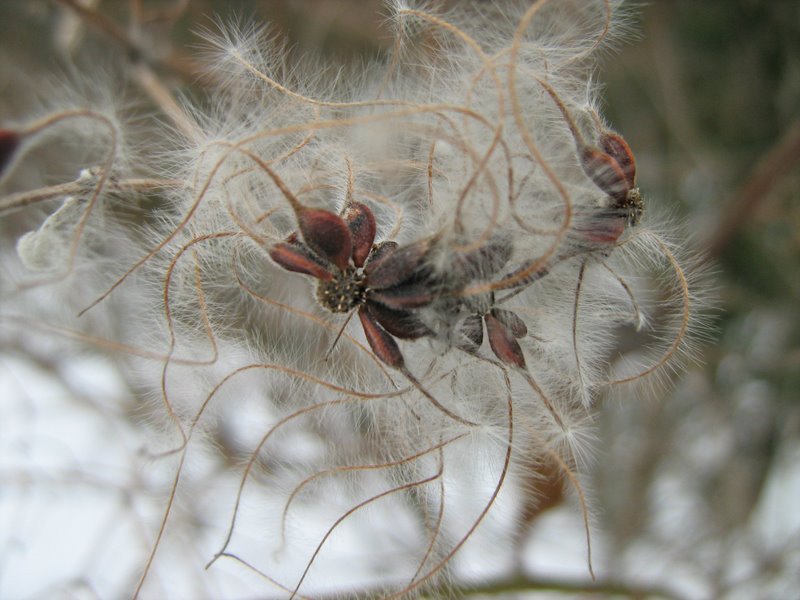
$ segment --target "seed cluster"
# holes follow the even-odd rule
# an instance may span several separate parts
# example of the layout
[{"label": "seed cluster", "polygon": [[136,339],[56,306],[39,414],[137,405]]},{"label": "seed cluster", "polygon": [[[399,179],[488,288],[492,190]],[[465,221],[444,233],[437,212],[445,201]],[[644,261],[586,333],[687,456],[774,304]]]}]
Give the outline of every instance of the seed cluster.
[{"label": "seed cluster", "polygon": [[327,281],[320,281],[317,290],[317,298],[321,305],[328,310],[335,313],[346,313],[359,305],[363,302],[366,289],[364,273],[359,269],[349,268],[342,272],[334,272],[333,278]]},{"label": "seed cluster", "polygon": [[633,188],[628,191],[622,207],[626,212],[627,218],[627,225],[631,227],[636,226],[639,222],[644,212],[644,201],[638,188]]}]

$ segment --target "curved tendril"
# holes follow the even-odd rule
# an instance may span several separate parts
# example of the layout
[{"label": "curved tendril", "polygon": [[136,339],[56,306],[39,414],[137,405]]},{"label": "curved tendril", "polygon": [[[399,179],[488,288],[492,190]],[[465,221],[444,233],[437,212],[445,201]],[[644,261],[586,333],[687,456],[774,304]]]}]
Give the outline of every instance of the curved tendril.
[{"label": "curved tendril", "polygon": [[463,433],[414,454],[391,462],[362,465],[343,466],[332,468],[317,472],[306,478],[294,488],[284,505],[281,518],[281,524],[280,543],[276,553],[280,552],[285,545],[285,539],[286,521],[290,507],[296,497],[307,485],[320,478],[341,473],[386,469],[409,463],[429,454],[440,450],[444,447],[468,435],[467,433]]},{"label": "curved tendril", "polygon": [[677,278],[680,290],[681,300],[681,322],[674,338],[657,361],[634,375],[604,382],[600,385],[611,386],[625,384],[648,376],[667,364],[678,351],[686,335],[690,320],[691,298],[688,281],[685,274],[676,257],[664,242],[658,236],[650,235],[658,245],[670,264]]},{"label": "curved tendril", "polygon": [[640,307],[635,295],[627,282],[613,269],[605,262],[600,263],[617,281],[626,293],[631,303],[634,314],[634,321],[636,330],[639,331],[643,325],[645,317]]},{"label": "curved tendril", "polygon": [[[413,584],[419,576],[432,553],[440,534],[444,516],[445,504],[445,491],[444,478],[439,478],[439,500],[436,521],[431,529],[431,537],[425,552],[418,566],[409,583],[409,586]],[[438,456],[440,469],[443,469],[443,448],[439,448]]]},{"label": "curved tendril", "polygon": [[[412,9],[404,9],[399,11],[400,15],[409,14],[425,20],[453,34],[460,39],[473,50],[483,65],[482,71],[487,71],[493,81],[497,96],[497,123],[494,128],[492,140],[473,173],[460,193],[455,212],[455,220],[456,224],[460,223],[464,203],[469,192],[474,186],[479,176],[484,172],[491,157],[501,140],[505,106],[504,97],[501,83],[495,67],[490,59],[476,41],[465,32],[448,22],[433,15]],[[491,224],[496,223],[499,206],[499,200],[496,196],[493,204]],[[477,248],[490,237],[492,226],[474,243]],[[461,251],[468,251],[474,249],[469,246]],[[490,178],[492,174],[486,173]]]},{"label": "curved tendril", "polygon": [[515,122],[523,141],[563,201],[564,209],[563,220],[554,240],[541,256],[524,269],[495,282],[470,286],[463,291],[461,295],[470,296],[507,288],[525,279],[546,265],[549,260],[556,252],[571,226],[573,215],[572,200],[566,188],[541,153],[523,117],[516,86],[517,62],[523,35],[533,18],[549,0],[537,0],[526,12],[516,28],[510,50],[508,76],[509,97]]},{"label": "curved tendril", "polygon": [[[182,449],[186,444],[188,440],[182,425],[169,400],[166,385],[168,368],[172,361],[176,343],[176,337],[170,299],[170,286],[173,274],[177,264],[186,251],[201,242],[235,236],[236,232],[218,232],[193,239],[179,249],[169,265],[165,277],[163,288],[164,316],[166,322],[169,339],[167,353],[162,367],[160,381],[162,400],[170,418],[178,429],[182,440],[178,448],[156,455],[156,457],[172,454]],[[205,329],[213,350],[212,358],[194,362],[198,366],[213,365],[218,359],[218,349],[208,317],[205,303],[205,299],[199,279],[199,266],[195,254],[195,283],[201,307],[201,313]]]},{"label": "curved tendril", "polygon": [[203,414],[221,388],[234,378],[246,372],[257,369],[272,370],[319,385],[335,392],[349,397],[315,404],[296,411],[275,424],[264,436],[251,456],[240,484],[229,530],[223,547],[206,566],[207,569],[224,553],[232,537],[239,505],[246,481],[259,453],[266,442],[276,429],[295,418],[315,410],[348,403],[392,398],[407,392],[408,389],[382,394],[372,394],[344,388],[323,380],[305,372],[275,364],[256,363],[240,367],[225,376],[210,392],[193,418],[187,434],[187,440],[180,450],[180,459],[156,539],[150,552],[133,598],[137,597],[151,568],[169,518],[173,505],[190,441]]},{"label": "curved tendril", "polygon": [[587,549],[587,564],[590,575],[593,581],[596,581],[595,573],[593,568],[591,536],[589,515],[588,510],[588,504],[586,500],[585,494],[579,480],[574,472],[569,467],[563,459],[554,451],[549,449],[545,449],[546,455],[556,462],[563,472],[568,478],[578,494],[584,526]]},{"label": "curved tendril", "polygon": [[495,502],[504,483],[508,472],[511,459],[513,444],[513,405],[511,383],[506,369],[501,368],[508,393],[507,400],[507,434],[505,442],[506,448],[502,469],[497,482],[487,502],[464,536],[455,544],[445,556],[424,575],[420,577],[398,592],[387,596],[385,600],[399,598],[419,587],[437,575],[442,569],[463,546],[482,522]]},{"label": "curved tendril", "polygon": [[[247,561],[232,553],[228,552],[224,552],[219,555],[219,558],[229,558],[239,563],[266,580],[271,584],[280,589],[288,594],[292,594],[292,590],[287,586],[282,584],[259,569]],[[312,600],[314,599],[296,593],[297,600]]]},{"label": "curved tendril", "polygon": [[[409,392],[409,387],[388,393],[374,394],[349,390],[322,380],[300,371],[283,367],[279,368],[275,365],[261,365],[249,365],[238,369],[220,382],[203,405],[201,412],[205,407],[213,394],[234,375],[249,369],[260,368],[270,368],[279,370],[296,377],[301,378],[320,385],[328,389],[350,397],[313,404],[293,412],[274,424],[260,440],[247,463],[238,488],[233,513],[226,538],[221,548],[207,564],[206,568],[210,567],[218,558],[224,554],[231,541],[245,485],[258,456],[269,439],[279,428],[299,417],[314,411],[355,402],[378,400],[385,400],[398,397]],[[447,377],[448,373],[441,377]]]},{"label": "curved tendril", "polygon": [[342,523],[353,514],[359,510],[381,499],[389,496],[398,492],[404,491],[419,487],[440,479],[443,472],[443,466],[441,463],[435,474],[428,477],[391,488],[373,496],[353,506],[340,516],[326,532],[314,551],[291,595],[289,600],[293,600],[311,568],[315,560],[329,538],[338,527]]}]

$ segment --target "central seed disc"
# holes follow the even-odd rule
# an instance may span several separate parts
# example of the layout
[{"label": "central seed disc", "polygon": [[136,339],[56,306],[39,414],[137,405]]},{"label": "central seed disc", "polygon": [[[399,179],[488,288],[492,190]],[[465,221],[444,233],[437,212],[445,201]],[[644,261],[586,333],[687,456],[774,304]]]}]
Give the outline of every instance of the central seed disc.
[{"label": "central seed disc", "polygon": [[328,310],[335,313],[344,313],[348,312],[363,302],[365,292],[364,275],[353,268],[349,268],[343,272],[336,273],[331,281],[320,281],[317,290],[317,298],[321,305]]},{"label": "central seed disc", "polygon": [[634,188],[628,191],[623,208],[627,211],[627,221],[629,226],[634,226],[638,224],[644,212],[644,201],[638,188]]}]

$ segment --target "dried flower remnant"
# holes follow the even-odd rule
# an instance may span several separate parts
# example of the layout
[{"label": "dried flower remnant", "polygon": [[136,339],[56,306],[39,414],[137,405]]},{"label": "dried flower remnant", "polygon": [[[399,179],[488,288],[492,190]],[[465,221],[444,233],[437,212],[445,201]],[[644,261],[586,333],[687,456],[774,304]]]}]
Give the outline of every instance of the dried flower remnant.
[{"label": "dried flower remnant", "polygon": [[632,151],[622,136],[607,130],[601,125],[599,117],[593,112],[589,113],[599,132],[596,147],[586,142],[572,116],[554,89],[545,82],[540,82],[559,108],[573,136],[580,163],[585,173],[610,200],[610,204],[597,214],[590,217],[590,223],[579,230],[589,242],[612,244],[618,241],[626,227],[632,227],[638,224],[644,211],[644,202],[636,185],[636,163]]},{"label": "dried flower remnant", "polygon": [[269,251],[270,257],[284,269],[312,276],[319,280],[316,296],[321,306],[333,313],[346,313],[357,310],[369,347],[382,362],[398,370],[449,417],[466,424],[470,424],[443,407],[420,386],[417,380],[405,367],[405,360],[394,337],[405,339],[417,339],[432,333],[412,311],[430,304],[434,298],[431,282],[426,282],[418,271],[429,246],[426,241],[403,247],[390,240],[373,246],[376,229],[375,217],[367,206],[359,203],[349,203],[341,218],[327,211],[310,209],[295,203],[305,245],[293,233],[286,242],[275,244]]},{"label": "dried flower remnant", "polygon": [[0,176],[2,175],[13,159],[21,141],[19,134],[13,130],[1,129],[0,132]]},{"label": "dried flower remnant", "polygon": [[[450,561],[488,540],[483,530],[510,526],[498,518],[498,496],[512,513],[522,509],[511,491],[529,465],[555,465],[576,490],[589,529],[579,472],[586,454],[590,410],[597,393],[615,381],[608,355],[619,324],[643,321],[643,314],[661,307],[639,298],[625,278],[646,273],[643,264],[675,282],[677,320],[661,333],[668,347],[642,374],[665,368],[683,346],[689,319],[689,282],[670,246],[644,224],[635,161],[626,140],[601,125],[587,83],[597,54],[613,37],[620,8],[615,1],[576,3],[569,12],[555,2],[459,6],[441,14],[395,1],[390,7],[397,40],[386,58],[353,76],[328,79],[302,62],[289,68],[287,58],[258,31],[207,34],[216,50],[210,69],[219,85],[207,91],[215,108],[205,111],[187,101],[183,109],[156,79],[147,79],[146,90],[176,123],[174,128],[155,128],[162,160],[121,160],[115,137],[94,186],[58,195],[75,198],[65,205],[79,225],[68,231],[71,270],[91,268],[92,252],[78,252],[90,239],[113,243],[97,213],[105,218],[124,212],[114,203],[125,195],[128,206],[157,199],[140,223],[131,223],[110,271],[114,282],[86,282],[85,316],[125,308],[123,325],[107,332],[103,348],[115,349],[135,389],[147,389],[152,415],[172,426],[168,449],[156,455],[180,458],[137,592],[147,592],[164,577],[173,527],[206,518],[187,519],[181,495],[228,489],[224,507],[207,518],[228,534],[203,548],[213,579],[217,560],[227,559],[244,571],[256,571],[291,597],[314,597],[346,585],[356,594],[375,570],[369,560],[352,561],[355,574],[338,573],[331,556],[352,551],[336,535],[364,540],[358,556],[374,556],[391,598],[434,585],[447,575]],[[54,247],[57,211],[34,235],[24,238],[22,258],[33,256],[32,241]],[[188,467],[203,456],[222,456],[223,474]],[[35,191],[11,198],[19,209],[45,196]],[[472,485],[479,503],[454,511]],[[233,503],[229,487],[213,485],[232,476],[239,483]],[[14,138],[0,138],[3,157],[14,155]],[[245,398],[255,397],[261,412],[240,410]],[[388,530],[369,515],[386,510]],[[104,117],[88,108],[84,114],[102,124]]]}]

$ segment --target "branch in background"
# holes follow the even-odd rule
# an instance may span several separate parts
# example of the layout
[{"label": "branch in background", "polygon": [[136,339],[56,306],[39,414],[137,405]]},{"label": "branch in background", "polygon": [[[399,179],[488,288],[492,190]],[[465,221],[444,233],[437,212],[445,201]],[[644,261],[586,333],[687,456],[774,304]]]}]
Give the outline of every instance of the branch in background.
[{"label": "branch in background", "polygon": [[726,212],[726,216],[719,225],[708,246],[707,258],[719,257],[769,197],[771,192],[787,173],[800,163],[800,121],[795,121],[752,170]]},{"label": "branch in background", "polygon": [[54,0],[55,3],[61,5],[74,12],[84,20],[88,25],[111,39],[125,50],[134,62],[141,61],[153,66],[165,68],[187,82],[195,81],[201,70],[193,64],[185,59],[173,57],[154,57],[141,43],[136,40],[117,24],[100,13],[84,6],[76,0]]},{"label": "branch in background", "polygon": [[[87,183],[80,179],[75,181],[50,186],[28,191],[19,192],[0,198],[0,216],[4,215],[37,203],[61,197],[83,193],[87,191]],[[167,180],[147,178],[140,179],[110,180],[108,186],[109,191],[126,192],[145,192],[150,190],[180,187],[186,183],[176,180]]]},{"label": "branch in background", "polygon": [[[682,596],[673,591],[660,586],[640,585],[615,580],[597,581],[570,581],[566,579],[518,576],[512,579],[467,589],[459,590],[464,596],[501,595],[517,592],[547,591],[566,594],[599,594],[605,596],[621,596],[629,598],[661,598],[669,600],[682,600]],[[435,595],[430,598],[440,597]]]}]

